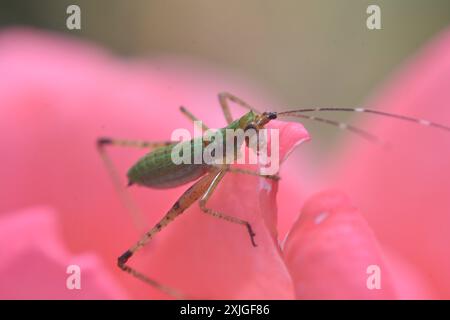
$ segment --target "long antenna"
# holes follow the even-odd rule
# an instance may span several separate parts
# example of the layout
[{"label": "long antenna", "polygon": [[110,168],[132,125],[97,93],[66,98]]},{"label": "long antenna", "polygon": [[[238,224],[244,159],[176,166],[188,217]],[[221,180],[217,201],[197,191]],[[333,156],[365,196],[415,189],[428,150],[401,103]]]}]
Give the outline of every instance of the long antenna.
[{"label": "long antenna", "polygon": [[[338,128],[342,130],[347,130],[371,142],[376,144],[385,145],[378,137],[363,129],[354,126],[347,123],[337,121],[309,115],[298,113],[290,114],[286,116],[301,118],[314,121],[320,122],[331,125]],[[277,115],[281,115],[278,112]]]},{"label": "long antenna", "polygon": [[329,107],[321,107],[317,108],[307,108],[295,110],[280,112],[277,113],[278,116],[297,116],[304,113],[309,112],[323,112],[327,111],[336,112],[352,112],[369,113],[389,117],[409,122],[412,122],[424,126],[428,126],[438,128],[450,132],[450,127],[442,124],[437,123],[432,121],[401,115],[371,109],[361,108],[351,108]]}]

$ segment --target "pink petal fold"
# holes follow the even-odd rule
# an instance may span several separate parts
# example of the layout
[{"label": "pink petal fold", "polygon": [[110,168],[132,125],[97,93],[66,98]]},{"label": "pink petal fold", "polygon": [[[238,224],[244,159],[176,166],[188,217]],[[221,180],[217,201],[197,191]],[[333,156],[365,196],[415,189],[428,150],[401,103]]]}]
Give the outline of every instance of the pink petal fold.
[{"label": "pink petal fold", "polygon": [[[117,285],[104,266],[94,254],[73,255],[64,247],[58,233],[56,214],[50,210],[42,208],[31,208],[26,210],[7,214],[0,217],[0,242],[2,246],[0,253],[0,277],[1,281],[0,294],[0,299],[123,299],[126,295]],[[68,278],[72,273],[67,274],[67,268],[72,265],[80,267],[80,289],[68,289],[66,283]]]},{"label": "pink petal fold", "polygon": [[[334,160],[327,173],[328,180],[333,177],[334,185],[345,191],[359,207],[382,243],[408,264],[412,264],[442,298],[450,298],[450,215],[450,134],[445,131],[380,117],[367,115],[367,120],[358,124],[378,135],[382,139],[391,143],[392,149],[386,152],[363,141],[352,139],[342,153],[339,161]],[[441,34],[411,60],[385,88],[374,102],[370,104],[379,110],[426,119],[450,125],[450,30]]]},{"label": "pink petal fold", "polygon": [[[95,147],[95,140],[100,136],[156,141],[168,140],[173,129],[194,127],[178,110],[179,105],[184,104],[211,127],[223,127],[225,122],[217,100],[217,92],[228,90],[256,105],[269,104],[267,98],[248,87],[243,80],[216,69],[196,63],[159,59],[148,61],[122,61],[93,46],[54,34],[22,29],[13,29],[0,32],[0,98],[0,142],[4,151],[0,171],[0,215],[23,207],[45,204],[56,209],[61,229],[62,241],[71,252],[93,252],[100,257],[106,268],[133,298],[167,297],[119,270],[116,265],[117,257],[137,241],[141,235],[159,220],[188,186],[167,190],[129,189],[142,211],[145,223],[137,227],[121,203]],[[193,207],[151,242],[131,263],[149,276],[195,297],[224,298],[293,298],[292,284],[275,240],[277,222],[275,199],[277,185],[255,177],[229,175],[210,202],[213,208],[250,220],[254,225],[258,247],[253,249],[245,229],[205,215]],[[282,152],[286,153],[301,141],[307,139],[307,133],[301,125],[278,123],[282,130]],[[111,149],[110,153],[123,178],[128,168],[146,151],[129,149]],[[233,110],[244,111],[233,106]]]},{"label": "pink petal fold", "polygon": [[[394,286],[377,241],[375,237],[364,219],[355,207],[353,207],[347,197],[340,192],[334,191],[326,191],[318,194],[310,198],[306,203],[299,218],[288,235],[283,250],[285,260],[293,279],[297,299],[391,299],[396,297]],[[368,266],[376,266],[380,271],[380,290],[367,285],[368,277],[374,273]]]},{"label": "pink petal fold", "polygon": [[[276,207],[275,198],[277,191],[277,183],[263,178],[229,173],[224,179],[211,199],[209,208],[249,221],[256,234],[255,240],[258,246],[256,248],[251,245],[250,238],[245,227],[214,218],[201,212],[197,205],[193,206],[159,236],[158,246],[147,252],[145,260],[151,262],[139,261],[139,269],[148,271],[153,277],[170,286],[178,289],[189,297],[204,298],[253,299],[289,299],[294,297],[291,279],[279,251],[276,235]],[[301,124],[274,122],[272,127],[280,130],[280,156],[282,160],[297,144],[310,138]],[[155,297],[164,297],[159,293],[154,291]]]}]

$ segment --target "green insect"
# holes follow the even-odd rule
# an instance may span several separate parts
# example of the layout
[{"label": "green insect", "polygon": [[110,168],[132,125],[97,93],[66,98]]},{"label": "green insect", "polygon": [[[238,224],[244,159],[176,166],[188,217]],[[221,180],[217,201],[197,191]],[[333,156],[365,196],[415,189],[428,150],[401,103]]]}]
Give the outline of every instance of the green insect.
[{"label": "green insect", "polygon": [[[156,225],[143,235],[141,239],[119,257],[117,263],[119,268],[144,282],[178,298],[184,297],[173,289],[163,285],[130,267],[127,263],[132,256],[143,247],[160,231],[197,201],[204,214],[243,226],[248,232],[252,245],[256,248],[255,234],[251,226],[250,222],[231,216],[208,207],[208,201],[223,178],[228,173],[246,174],[274,180],[280,179],[277,175],[263,175],[255,171],[231,167],[229,164],[215,165],[205,163],[199,164],[174,164],[171,156],[173,149],[178,142],[170,141],[160,142],[134,141],[106,138],[98,138],[97,143],[98,150],[106,165],[118,190],[121,190],[118,174],[110,158],[106,153],[105,146],[115,146],[143,148],[152,150],[132,166],[127,173],[129,185],[139,185],[150,188],[161,189],[171,188],[195,181],[193,185],[187,189]],[[429,121],[375,110],[359,108],[311,108],[280,112],[259,112],[247,103],[233,95],[229,93],[219,93],[219,102],[228,125],[220,130],[253,130],[257,131],[264,128],[271,120],[282,117],[296,117],[325,123],[344,130],[348,130],[372,142],[379,142],[377,137],[364,130],[348,124],[313,116],[305,115],[306,112],[336,111],[361,112],[376,114],[416,123],[421,125],[439,128],[450,132],[450,127]],[[230,101],[242,106],[250,111],[238,119],[233,120],[229,106]],[[184,107],[180,107],[180,111],[192,121],[198,121],[198,119]],[[205,148],[208,142],[202,139],[194,139],[188,142],[192,146],[196,143],[201,143]],[[237,158],[240,145],[235,145],[233,157]],[[130,209],[133,210],[132,206],[122,192],[123,199]],[[207,126],[203,125],[202,130],[208,130]]]}]

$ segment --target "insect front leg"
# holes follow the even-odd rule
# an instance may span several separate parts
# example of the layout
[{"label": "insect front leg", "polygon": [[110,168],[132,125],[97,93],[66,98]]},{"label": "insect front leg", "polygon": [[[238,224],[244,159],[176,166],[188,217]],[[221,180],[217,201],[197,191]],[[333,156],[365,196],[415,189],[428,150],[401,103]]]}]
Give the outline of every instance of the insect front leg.
[{"label": "insect front leg", "polygon": [[107,169],[108,173],[121,200],[125,207],[131,215],[136,226],[139,228],[144,225],[144,219],[138,208],[123,188],[118,171],[111,158],[104,147],[109,146],[141,148],[146,148],[150,149],[169,145],[175,143],[172,141],[155,142],[145,141],[130,140],[101,137],[97,139],[97,149]]},{"label": "insect front leg", "polygon": [[186,107],[182,106],[181,105],[179,110],[184,114],[182,115],[184,115],[193,122],[195,123],[201,121],[202,125],[201,129],[204,131],[206,131],[210,128],[208,126],[204,124],[204,122],[199,119],[190,112]]},{"label": "insect front leg", "polygon": [[256,111],[256,110],[247,103],[241,99],[227,92],[220,92],[218,96],[220,105],[224,114],[226,120],[229,125],[233,120],[230,109],[227,101],[231,101],[245,108]]},{"label": "insect front leg", "polygon": [[252,245],[256,247],[257,245],[254,240],[255,233],[253,231],[251,226],[249,222],[241,219],[224,214],[206,207],[207,202],[222,179],[226,173],[226,169],[217,173],[209,186],[206,191],[200,199],[199,201],[199,205],[202,211],[207,214],[211,215],[214,217],[226,220],[226,221],[242,225],[246,227],[251,239]]}]

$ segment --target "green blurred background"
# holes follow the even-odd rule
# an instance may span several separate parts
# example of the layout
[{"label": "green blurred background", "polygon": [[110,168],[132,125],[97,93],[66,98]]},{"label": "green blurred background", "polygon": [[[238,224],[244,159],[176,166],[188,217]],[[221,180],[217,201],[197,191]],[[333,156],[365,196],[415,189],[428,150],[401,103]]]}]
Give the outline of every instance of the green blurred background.
[{"label": "green blurred background", "polygon": [[[286,105],[301,106],[360,106],[371,94],[409,56],[450,23],[450,0],[389,0],[385,1],[341,0],[269,0],[232,0],[224,1],[202,0],[86,0],[82,1],[50,0],[18,0],[14,1],[0,1],[0,23],[2,27],[13,25],[28,25],[54,30],[90,40],[108,48],[121,55],[136,56],[180,55],[214,64],[242,75],[259,85]],[[72,3],[81,6],[82,29],[71,31],[66,28],[66,7]],[[381,6],[382,30],[368,30],[366,26],[366,9],[371,3]]]}]

